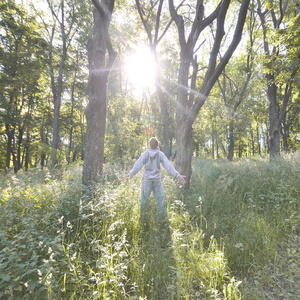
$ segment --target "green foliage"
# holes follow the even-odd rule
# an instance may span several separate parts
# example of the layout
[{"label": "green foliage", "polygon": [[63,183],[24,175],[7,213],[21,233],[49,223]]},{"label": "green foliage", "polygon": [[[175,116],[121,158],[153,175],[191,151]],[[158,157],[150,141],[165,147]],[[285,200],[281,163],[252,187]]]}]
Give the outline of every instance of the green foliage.
[{"label": "green foliage", "polygon": [[[299,230],[300,226],[299,187],[299,154],[271,162],[256,159],[245,161],[236,161],[232,164],[225,162],[216,162],[204,160],[198,160],[194,167],[194,185],[192,195],[186,202],[192,212],[198,202],[195,220],[206,233],[205,245],[209,244],[209,239],[212,234],[217,240],[221,239],[225,245],[225,256],[228,261],[230,269],[240,278],[244,276],[248,278],[243,286],[246,299],[268,299],[266,295],[276,295],[281,288],[287,299],[294,299],[299,293],[296,283],[299,278],[299,270],[295,272],[295,262],[299,264]],[[290,271],[284,264],[289,262],[292,266]],[[250,295],[254,288],[259,294]],[[287,250],[284,245],[290,245]]]},{"label": "green foliage", "polygon": [[106,162],[112,162],[123,165],[127,161],[140,155],[145,142],[144,137],[144,129],[145,127],[141,120],[141,113],[140,108],[141,102],[130,97],[122,97],[115,95],[114,99],[108,102],[107,113],[108,120],[107,124],[105,146],[105,158]]},{"label": "green foliage", "polygon": [[[165,178],[165,184],[169,209],[171,238],[165,239],[163,227],[155,221],[155,203],[151,199],[151,227],[149,231],[144,232],[140,226],[139,215],[140,179],[127,185],[120,184],[115,187],[107,181],[104,188],[99,188],[97,197],[93,198],[79,183],[81,170],[77,168],[70,168],[52,175],[46,172],[38,172],[27,175],[20,174],[10,177],[2,177],[1,204],[0,216],[1,220],[0,234],[1,240],[0,258],[1,268],[0,277],[1,297],[8,299],[90,299],[168,299],[180,299],[206,297],[216,299],[223,294],[225,299],[241,299],[237,289],[238,283],[230,275],[222,246],[218,246],[216,241],[212,236],[211,243],[207,249],[203,246],[203,233],[199,227],[194,228],[191,215],[186,212],[184,205],[179,199],[180,194],[174,193],[174,184],[170,178]],[[111,171],[105,170],[106,175]]]},{"label": "green foliage", "polygon": [[52,283],[51,279],[60,269],[59,265],[64,254],[63,249],[63,241],[70,236],[72,231],[71,224],[75,224],[78,214],[80,197],[82,188],[78,181],[73,179],[74,173],[68,178],[68,171],[64,175],[64,180],[55,179],[48,172],[37,172],[29,176],[21,174],[7,178],[1,178],[1,184],[0,213],[1,223],[0,236],[1,240],[0,255],[1,270],[0,275],[0,297],[7,299],[43,299]]},{"label": "green foliage", "polygon": [[7,299],[202,299],[268,299],[275,295],[285,299],[296,299],[299,294],[299,221],[299,156],[295,155],[272,163],[261,160],[236,161],[232,163],[197,159],[194,165],[193,185],[191,191],[184,197],[171,178],[164,174],[164,184],[168,206],[169,223],[165,224],[158,223],[155,216],[156,211],[154,198],[150,199],[149,217],[150,228],[147,230],[141,226],[139,212],[140,190],[140,176],[126,184],[120,183],[122,171],[113,165],[107,165],[104,171],[105,185],[99,187],[94,198],[80,183],[81,169],[77,167],[63,168],[51,174],[45,171],[33,171],[26,175],[22,173],[13,176],[1,175],[0,218],[0,297]]},{"label": "green foliage", "polygon": [[[282,133],[286,135],[287,145],[284,150],[296,151],[299,147],[299,76],[293,76],[299,67],[299,17],[294,3],[289,3],[280,29],[272,29],[272,18],[266,9],[274,9],[274,13],[278,15],[279,3],[270,1],[263,3],[266,14],[267,41],[279,50],[267,57],[262,52],[262,33],[258,17],[255,13],[257,3],[252,3],[252,14],[248,13],[243,40],[234,56],[227,65],[224,80],[220,81],[226,91],[227,106],[216,84],[207,102],[201,109],[198,120],[194,123],[194,153],[203,157],[227,157],[229,142],[229,123],[232,118],[234,123],[235,157],[268,154],[268,117],[266,87],[263,74],[269,73],[274,75],[278,92],[278,108],[282,103],[286,83],[292,82],[292,92],[288,104],[286,117],[282,124]],[[46,4],[41,12],[33,9],[31,0],[18,4],[14,1],[2,1],[0,12],[1,31],[0,36],[0,119],[4,121],[0,125],[0,168],[5,168],[7,152],[16,169],[36,166],[40,163],[44,166],[49,161],[53,115],[53,101],[52,88],[57,85],[59,70],[62,39],[59,27]],[[161,141],[163,136],[163,121],[159,102],[156,93],[149,93],[142,103],[129,82],[124,66],[129,53],[134,49],[147,43],[147,36],[144,31],[134,2],[119,0],[115,4],[110,30],[112,43],[118,54],[108,85],[108,100],[107,127],[105,139],[105,161],[123,163],[139,154],[140,148],[154,133]],[[87,102],[88,60],[86,50],[87,39],[92,36],[92,2],[72,1],[64,1],[65,9],[68,50],[63,71],[63,90],[60,120],[59,164],[69,163],[83,159],[84,154],[86,123],[84,111]],[[178,39],[174,24],[172,23],[165,36],[160,42],[157,51],[161,69],[163,91],[165,95],[169,117],[169,140],[173,155],[176,150],[175,138],[176,124],[175,113],[179,62]],[[206,70],[206,66],[213,37],[202,32],[197,47],[198,70],[196,91],[199,92]],[[140,1],[143,8],[143,14],[151,28],[155,27],[158,1]],[[195,11],[195,1],[186,1],[179,9],[183,14],[186,25],[191,24]],[[252,71],[252,77],[243,100],[235,115],[233,111],[238,93],[242,91],[245,78]],[[160,35],[170,19],[167,3],[164,2],[158,35]],[[60,19],[61,0],[49,1]],[[247,53],[256,58],[247,66]],[[204,1],[205,10],[208,14],[208,6],[208,1]],[[54,80],[51,85],[50,75],[53,70]],[[227,33],[224,39],[229,40],[231,29]],[[49,65],[51,58],[53,59],[52,71]],[[12,147],[7,147],[11,139]]]},{"label": "green foliage", "polygon": [[[43,69],[46,56],[46,52],[47,42],[43,39],[41,29],[33,14],[28,12],[21,6],[16,5],[13,0],[7,4],[5,0],[0,2],[1,8],[0,21],[1,25],[0,42],[1,46],[0,57],[0,117],[3,121],[0,127],[5,126],[5,131],[6,137],[5,144],[13,140],[14,147],[11,149],[5,149],[9,157],[11,153],[14,157],[14,166],[17,171],[23,163],[26,151],[29,155],[31,141],[33,145],[38,133],[37,124],[42,105],[42,97],[41,79],[45,73]],[[5,152],[1,149],[1,156],[5,156]],[[27,155],[25,165],[30,162]],[[5,164],[1,162],[0,167],[4,168]],[[21,162],[21,150],[24,154]]]}]

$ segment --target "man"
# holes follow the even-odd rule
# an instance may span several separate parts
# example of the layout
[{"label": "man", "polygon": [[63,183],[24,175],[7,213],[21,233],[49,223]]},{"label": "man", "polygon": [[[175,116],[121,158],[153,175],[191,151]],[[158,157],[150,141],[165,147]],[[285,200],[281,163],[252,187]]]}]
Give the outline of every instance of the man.
[{"label": "man", "polygon": [[167,219],[165,196],[161,180],[161,175],[160,164],[169,172],[174,179],[178,180],[180,184],[184,185],[186,181],[183,176],[178,173],[164,154],[158,147],[159,143],[155,137],[152,137],[149,142],[150,147],[148,147],[144,153],[140,156],[131,170],[126,177],[126,179],[133,176],[144,166],[145,166],[143,175],[143,179],[141,189],[141,214],[142,218],[147,213],[148,207],[149,198],[152,190],[156,201],[157,213],[160,221],[163,221]]}]

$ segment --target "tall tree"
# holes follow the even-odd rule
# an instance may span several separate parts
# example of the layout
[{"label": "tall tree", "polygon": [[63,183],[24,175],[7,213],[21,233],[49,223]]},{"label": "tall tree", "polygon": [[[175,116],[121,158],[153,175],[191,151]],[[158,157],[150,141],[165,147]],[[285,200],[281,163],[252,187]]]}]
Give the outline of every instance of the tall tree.
[{"label": "tall tree", "polygon": [[[201,108],[207,99],[213,86],[228,62],[239,43],[241,39],[243,29],[250,0],[243,0],[240,6],[238,14],[238,18],[232,41],[229,44],[225,53],[217,62],[217,60],[221,45],[225,32],[225,25],[226,17],[231,1],[227,0],[221,1],[213,12],[206,17],[204,12],[205,8],[203,0],[197,0],[196,6],[194,12],[194,17],[192,21],[190,31],[186,39],[186,35],[188,30],[185,22],[183,16],[179,14],[174,5],[174,0],[169,0],[169,7],[171,15],[177,27],[180,47],[180,63],[178,79],[178,88],[176,106],[176,143],[177,147],[176,164],[177,170],[182,174],[187,175],[187,188],[189,188],[189,183],[192,172],[191,164],[192,154],[192,126]],[[189,98],[189,80],[191,63],[195,60],[194,54],[196,45],[200,35],[206,27],[211,26],[216,19],[214,39],[204,77],[196,97]],[[190,92],[195,93],[195,91]]]},{"label": "tall tree", "polygon": [[[257,0],[257,12],[260,19],[263,33],[263,41],[265,61],[265,74],[267,89],[267,94],[269,102],[269,137],[270,157],[271,159],[280,155],[280,138],[281,124],[286,117],[287,106],[292,92],[293,82],[299,70],[299,63],[289,63],[284,66],[286,47],[286,45],[282,45],[282,41],[278,37],[279,30],[288,24],[283,25],[284,19],[288,12],[289,4],[289,0],[281,1],[271,1],[263,4],[261,0]],[[299,52],[296,53],[296,61],[300,59]],[[284,72],[284,80],[280,83],[280,78]],[[298,9],[296,4],[295,10],[298,15]],[[290,3],[291,7],[294,3]]]},{"label": "tall tree", "polygon": [[[1,8],[0,23],[2,29],[0,35],[0,62],[0,89],[1,109],[5,126],[5,131],[7,139],[6,150],[6,162],[5,166],[8,171],[12,156],[15,173],[21,168],[23,159],[22,150],[29,151],[29,127],[32,117],[33,107],[37,105],[38,101],[37,93],[39,92],[39,79],[42,73],[42,57],[45,57],[46,42],[41,38],[41,34],[33,15],[31,15],[21,6],[16,5],[14,1],[7,3],[1,0],[0,4]],[[24,135],[27,134],[26,147],[24,147]]]},{"label": "tall tree", "polygon": [[227,159],[232,162],[234,154],[235,136],[235,117],[237,113],[238,108],[244,99],[246,92],[248,86],[254,70],[254,61],[256,53],[254,47],[255,41],[255,37],[254,33],[256,26],[256,19],[253,11],[251,11],[247,19],[247,31],[248,35],[247,52],[247,56],[243,55],[238,57],[228,68],[235,68],[227,73],[225,67],[222,73],[221,79],[222,80],[218,79],[218,85],[222,94],[222,98],[226,107],[229,121],[228,144],[228,150]]},{"label": "tall tree", "polygon": [[[228,74],[224,68],[221,80],[218,80],[218,83],[226,109],[228,114],[229,124],[228,141],[229,139],[228,152],[227,159],[232,162],[234,154],[235,136],[235,117],[238,108],[242,102],[244,98],[248,84],[249,84],[252,74],[252,70],[251,66],[252,62],[250,62],[251,57],[249,53],[247,56],[246,67],[244,67],[240,64],[237,66],[242,68],[233,70],[235,77]],[[246,75],[244,79],[243,77],[244,73]],[[241,82],[241,79],[245,81]]]},{"label": "tall tree", "polygon": [[[61,102],[64,90],[63,86],[64,82],[65,67],[68,57],[68,51],[74,37],[80,29],[87,10],[82,11],[82,7],[86,7],[80,1],[54,0],[47,0],[48,5],[52,15],[52,23],[50,27],[44,19],[45,27],[48,33],[49,45],[50,43],[48,58],[50,70],[51,85],[54,105],[53,118],[53,131],[51,148],[52,148],[50,165],[53,166],[57,163],[57,152],[60,139],[59,134],[59,126]],[[55,38],[57,33],[60,38]]]},{"label": "tall tree", "polygon": [[281,95],[283,95],[284,103],[288,97],[288,103],[287,108],[280,112],[281,126],[281,133],[283,144],[283,150],[287,152],[290,150],[289,139],[290,141],[291,128],[298,117],[298,114],[300,110],[299,101],[299,97],[295,93],[295,88],[299,83],[300,59],[300,21],[299,6],[297,6],[293,12],[295,16],[289,19],[288,27],[280,31],[282,38],[283,43],[286,45],[286,53],[283,54],[283,69],[287,71],[291,75],[286,76],[281,74]]},{"label": "tall tree", "polygon": [[87,46],[88,50],[89,70],[88,95],[89,101],[85,111],[87,122],[86,147],[84,156],[83,177],[83,183],[88,186],[99,183],[101,179],[104,159],[104,144],[106,121],[107,99],[107,89],[108,77],[117,55],[111,43],[110,35],[108,31],[114,7],[114,0],[92,0],[95,7],[94,14],[94,30],[92,38],[89,39]]}]

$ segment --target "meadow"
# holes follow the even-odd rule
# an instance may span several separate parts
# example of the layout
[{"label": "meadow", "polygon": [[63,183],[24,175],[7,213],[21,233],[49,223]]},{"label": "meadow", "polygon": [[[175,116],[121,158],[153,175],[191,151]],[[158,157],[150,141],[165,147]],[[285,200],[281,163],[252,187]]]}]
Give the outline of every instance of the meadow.
[{"label": "meadow", "polygon": [[198,299],[243,299],[247,300],[268,299],[300,299],[300,204],[300,154],[296,153],[271,162],[262,158],[237,160],[233,162],[195,158],[193,162],[193,177],[190,191],[186,193],[163,171],[163,180],[168,208],[169,235],[162,236],[160,225],[156,222],[154,198],[150,200],[150,229],[146,232],[140,227],[140,195],[141,173],[129,182],[122,182],[125,171],[114,165],[106,165],[102,184],[92,193],[81,184],[81,166],[62,167],[52,173],[47,170],[31,170],[27,173],[0,174],[0,299]]}]

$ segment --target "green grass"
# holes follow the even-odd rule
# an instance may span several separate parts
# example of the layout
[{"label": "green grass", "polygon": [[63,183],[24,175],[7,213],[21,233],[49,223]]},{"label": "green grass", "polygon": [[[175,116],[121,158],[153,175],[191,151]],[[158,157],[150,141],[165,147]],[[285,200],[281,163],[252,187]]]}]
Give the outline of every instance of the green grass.
[{"label": "green grass", "polygon": [[299,204],[300,194],[300,158],[298,153],[283,159],[270,162],[259,159],[237,161],[233,163],[217,161],[198,160],[194,165],[194,178],[192,192],[186,201],[190,211],[194,214],[196,224],[201,224],[201,228],[206,232],[206,245],[210,237],[213,234],[217,240],[221,239],[225,246],[224,252],[232,273],[243,281],[240,289],[245,299],[300,299],[300,245],[299,241],[300,219],[300,208]]},{"label": "green grass", "polygon": [[139,205],[141,177],[137,177],[125,184],[121,180],[122,171],[115,166],[106,167],[103,185],[99,187],[94,198],[81,184],[81,167],[72,167],[60,170],[54,174],[46,171],[32,171],[27,174],[9,175],[0,175],[0,299],[247,299],[300,299],[299,283],[300,277],[299,229],[300,163],[299,155],[295,155],[270,163],[261,159],[230,162],[194,159],[193,182],[189,193],[185,196],[168,176],[164,175],[164,187],[167,196],[169,223],[163,226],[156,222],[154,198],[150,204],[150,229],[146,232],[140,225]]}]

